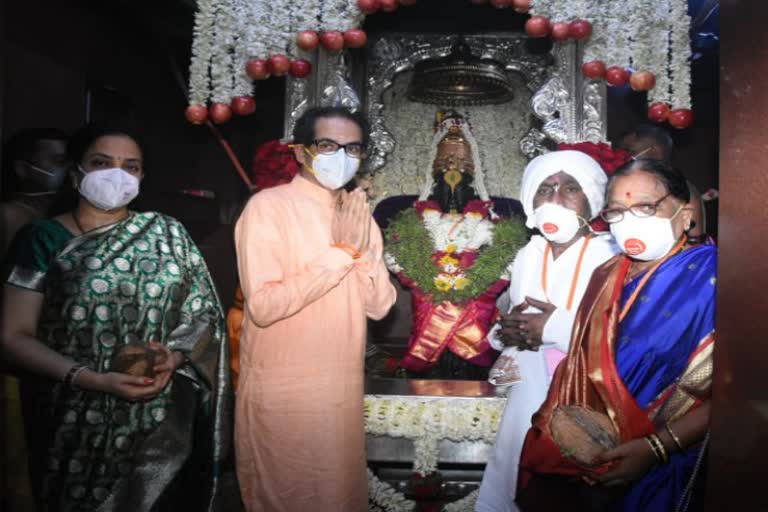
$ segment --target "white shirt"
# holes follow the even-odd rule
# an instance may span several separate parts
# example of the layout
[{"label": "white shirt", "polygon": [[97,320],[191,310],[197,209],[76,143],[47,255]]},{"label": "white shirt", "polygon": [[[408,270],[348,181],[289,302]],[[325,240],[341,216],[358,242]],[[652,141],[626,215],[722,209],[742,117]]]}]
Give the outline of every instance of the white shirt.
[{"label": "white shirt", "polygon": [[[546,268],[546,291],[543,286],[544,258],[548,242],[542,236],[534,236],[527,245],[520,250],[510,268],[511,278],[508,294],[509,310],[527,297],[554,304],[556,308],[544,326],[543,343],[541,351],[514,351],[523,381],[510,387],[505,408],[492,454],[487,464],[475,510],[479,512],[513,512],[518,510],[514,502],[520,457],[525,436],[531,425],[531,417],[545,400],[550,380],[545,354],[549,350],[568,351],[575,315],[594,270],[603,263],[621,251],[607,232],[591,238],[584,253],[575,284],[573,280],[581,251],[587,241],[586,237],[566,249],[558,258],[553,260],[549,250]],[[496,349],[504,349],[503,345],[495,336],[498,325],[489,334],[489,340]],[[571,309],[566,308],[573,284],[573,298]]]}]

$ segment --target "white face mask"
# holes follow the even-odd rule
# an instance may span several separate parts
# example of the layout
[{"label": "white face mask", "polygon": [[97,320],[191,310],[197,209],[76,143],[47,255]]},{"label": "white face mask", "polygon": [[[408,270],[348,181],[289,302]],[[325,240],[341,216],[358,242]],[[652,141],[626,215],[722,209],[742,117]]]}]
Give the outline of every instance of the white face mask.
[{"label": "white face mask", "polygon": [[339,149],[334,153],[313,155],[307,150],[308,155],[313,156],[312,165],[307,165],[308,170],[314,175],[318,182],[326,188],[332,190],[336,190],[347,184],[356,174],[360,164],[360,159],[349,157],[343,149]]},{"label": "white face mask", "polygon": [[621,221],[610,224],[610,231],[623,251],[632,258],[643,261],[651,261],[660,259],[668,253],[677,242],[672,225],[672,221],[682,209],[682,207],[670,218],[662,218],[654,216],[645,218],[639,218],[626,211]]},{"label": "white face mask", "polygon": [[557,204],[551,203],[546,203],[539,207],[534,211],[535,225],[544,237],[548,240],[555,243],[564,243],[573,239],[576,235],[581,226],[580,218],[576,212]]},{"label": "white face mask", "polygon": [[111,210],[125,206],[137,196],[139,191],[139,179],[120,168],[97,170],[86,173],[80,168],[84,176],[78,188],[80,194],[94,206],[103,210]]}]

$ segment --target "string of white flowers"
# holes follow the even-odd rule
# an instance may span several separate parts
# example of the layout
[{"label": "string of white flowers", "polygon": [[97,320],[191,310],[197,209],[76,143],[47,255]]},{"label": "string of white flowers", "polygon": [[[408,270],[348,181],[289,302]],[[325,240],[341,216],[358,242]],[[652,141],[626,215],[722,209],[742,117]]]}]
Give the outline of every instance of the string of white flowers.
[{"label": "string of white flowers", "polygon": [[204,105],[211,94],[209,68],[212,50],[212,40],[211,35],[214,25],[213,0],[199,0],[197,5],[198,9],[195,15],[195,19],[189,72],[190,76],[188,97],[190,105]]},{"label": "string of white flowers", "polygon": [[[383,482],[368,468],[368,493],[369,501],[375,506],[374,510],[382,510],[386,512],[412,512],[415,508],[417,502],[407,499],[404,494],[399,492],[386,482]],[[443,512],[473,512],[479,495],[479,489],[476,489],[463,498],[443,506]]]},{"label": "string of white flowers", "polygon": [[234,13],[233,2],[229,0],[220,0],[216,5],[215,16],[215,26],[213,32],[213,48],[210,65],[211,73],[211,98],[212,102],[229,103],[233,95],[234,55],[234,33],[237,23]]},{"label": "string of white flowers", "polygon": [[670,18],[673,24],[673,28],[671,32],[671,46],[670,50],[671,58],[671,80],[673,87],[671,102],[674,108],[691,108],[690,95],[691,71],[690,66],[691,50],[689,38],[690,24],[690,18],[687,13],[687,0],[671,0],[671,14]]},{"label": "string of white flowers", "polygon": [[270,42],[272,38],[270,18],[267,11],[264,10],[260,3],[251,1],[245,1],[246,16],[242,18],[247,26],[247,52],[250,58],[255,59],[266,59],[270,53]]},{"label": "string of white flowers", "polygon": [[416,504],[415,501],[409,500],[401,493],[397,491],[390,485],[381,481],[368,467],[368,497],[369,501],[379,508],[387,512],[410,512],[414,510]]},{"label": "string of white flowers", "polygon": [[[234,42],[233,73],[233,96],[250,96],[253,92],[253,85],[246,72],[246,65],[249,59],[249,27],[245,24],[237,24]],[[240,17],[246,17],[248,12],[247,0],[232,0],[233,11],[232,15],[236,19],[243,19]]]},{"label": "string of white flowers", "polygon": [[648,98],[650,103],[659,102],[669,103],[671,99],[671,76],[669,53],[670,49],[669,26],[671,22],[669,0],[657,0],[652,9],[652,16],[650,22],[650,26],[653,33],[663,34],[664,36],[649,38],[648,44],[654,65],[650,68],[656,79],[656,86],[648,92]]},{"label": "string of white flowers", "polygon": [[308,30],[317,31],[320,29],[320,23],[316,11],[318,3],[317,0],[298,0],[294,2],[296,5],[296,10],[295,15],[297,32]]},{"label": "string of white flowers", "polygon": [[[199,0],[195,20],[190,67],[189,104],[203,104],[208,100],[226,102],[234,95],[245,94],[250,90],[243,68],[248,58],[266,58],[273,54],[284,53],[291,57],[297,57],[295,42],[296,32],[303,30],[344,31],[361,26],[365,17],[353,0]],[[608,65],[632,66],[637,70],[650,70],[656,75],[657,87],[648,93],[651,100],[669,102],[676,108],[690,108],[690,52],[689,34],[690,18],[686,14],[686,0],[533,0],[530,11],[532,15],[543,15],[555,21],[589,20],[593,25],[593,34],[584,46],[584,61],[601,60]]]},{"label": "string of white flowers", "polygon": [[438,446],[439,440],[446,439],[456,441],[483,441],[492,445],[495,438],[504,405],[504,399],[475,400],[471,401],[460,399],[444,399],[396,398],[376,395],[365,397],[364,407],[365,429],[367,433],[375,435],[406,438],[414,441],[415,454],[414,471],[424,475],[436,471],[439,451]]}]

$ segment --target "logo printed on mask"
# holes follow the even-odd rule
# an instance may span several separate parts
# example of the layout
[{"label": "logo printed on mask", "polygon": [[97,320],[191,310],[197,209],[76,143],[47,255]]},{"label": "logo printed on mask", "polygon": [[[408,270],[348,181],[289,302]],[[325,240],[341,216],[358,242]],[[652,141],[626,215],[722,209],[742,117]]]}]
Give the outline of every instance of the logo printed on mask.
[{"label": "logo printed on mask", "polygon": [[626,253],[631,256],[635,256],[641,254],[647,250],[647,246],[643,241],[636,238],[632,238],[627,240],[624,244],[624,248]]},{"label": "logo printed on mask", "polygon": [[581,219],[575,211],[554,203],[545,203],[539,207],[534,211],[535,225],[545,238],[551,242],[558,243],[564,243],[573,239],[578,232],[581,226]]},{"label": "logo printed on mask", "polygon": [[542,227],[542,231],[546,234],[547,234],[551,235],[556,233],[560,230],[559,229],[557,225],[553,223],[544,223]]},{"label": "logo printed on mask", "polygon": [[655,216],[639,218],[627,212],[621,221],[610,224],[610,230],[619,245],[629,257],[642,261],[652,261],[660,259],[669,252],[677,241],[671,221],[682,211],[682,205],[671,218],[664,218]]}]

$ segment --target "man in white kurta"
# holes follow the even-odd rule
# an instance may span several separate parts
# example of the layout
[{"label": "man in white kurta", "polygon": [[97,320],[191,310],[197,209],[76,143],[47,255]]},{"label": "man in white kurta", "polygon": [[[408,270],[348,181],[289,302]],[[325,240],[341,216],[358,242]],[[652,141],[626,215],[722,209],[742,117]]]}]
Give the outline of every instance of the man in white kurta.
[{"label": "man in white kurta", "polygon": [[[531,417],[544,401],[555,366],[567,353],[576,312],[594,269],[620,252],[609,233],[595,234],[588,228],[587,220],[596,217],[602,208],[607,178],[598,163],[588,156],[577,151],[556,151],[534,158],[526,168],[521,187],[521,199],[527,218],[528,227],[538,229],[541,234],[533,236],[529,243],[519,251],[512,265],[509,292],[510,315],[506,315],[488,337],[494,347],[515,357],[522,380],[509,388],[507,402],[492,455],[487,464],[476,507],[476,512],[509,512],[518,510],[514,502],[516,491],[519,460],[525,436],[531,425]],[[511,331],[502,325],[514,325]]]}]

